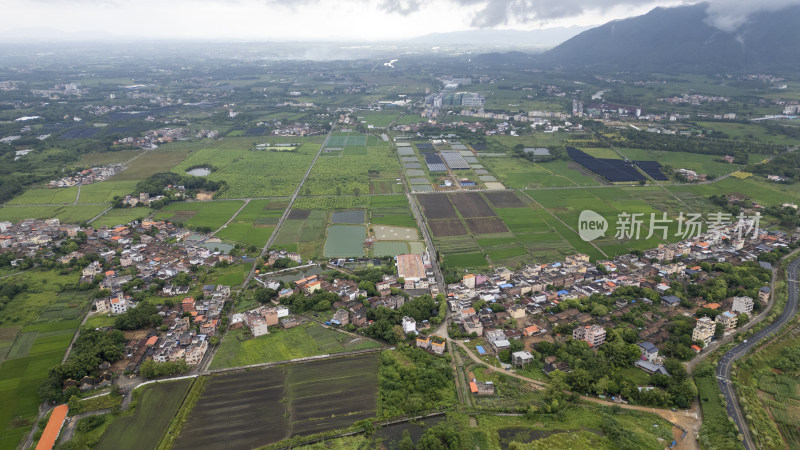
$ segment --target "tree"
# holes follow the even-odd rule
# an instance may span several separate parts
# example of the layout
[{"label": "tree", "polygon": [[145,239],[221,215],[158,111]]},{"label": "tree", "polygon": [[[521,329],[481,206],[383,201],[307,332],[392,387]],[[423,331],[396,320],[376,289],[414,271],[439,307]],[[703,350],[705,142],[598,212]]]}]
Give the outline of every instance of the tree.
[{"label": "tree", "polygon": [[723,324],[721,323],[717,323],[716,322],[715,327],[714,337],[717,339],[721,338],[724,334],[725,328]]},{"label": "tree", "polygon": [[254,296],[255,300],[262,304],[266,303],[270,301],[277,296],[278,292],[270,288],[256,288]]}]

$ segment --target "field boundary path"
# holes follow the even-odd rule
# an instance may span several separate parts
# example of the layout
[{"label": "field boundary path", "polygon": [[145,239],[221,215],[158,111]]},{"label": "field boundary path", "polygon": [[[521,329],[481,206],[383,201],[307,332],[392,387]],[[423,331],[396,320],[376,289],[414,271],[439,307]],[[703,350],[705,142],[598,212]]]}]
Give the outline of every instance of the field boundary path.
[{"label": "field boundary path", "polygon": [[109,212],[114,207],[110,206],[94,217],[87,221],[88,224],[90,224]]},{"label": "field boundary path", "polygon": [[[331,129],[323,142],[304,176],[298,185],[294,193],[291,197],[288,205],[272,232],[269,238],[259,254],[259,258],[264,256],[272,245],[280,230],[288,216],[301,190],[304,183],[305,182],[327,144],[333,132],[334,127],[331,127]],[[242,284],[242,289],[245,289],[254,275],[257,266],[255,263]]]},{"label": "field boundary path", "polygon": [[84,326],[88,319],[92,314],[91,308],[90,308],[81,323],[77,328],[72,340],[65,353],[62,359],[61,364],[65,364],[73,347],[80,335],[80,329]]},{"label": "field boundary path", "polygon": [[[542,205],[532,197],[525,192],[521,191],[523,195],[524,195],[538,206],[549,213],[553,217],[577,235],[580,236],[580,234],[573,228],[565,222],[559,217],[547,208]],[[589,240],[589,243],[608,259],[608,255],[593,242]]]},{"label": "field boundary path", "polygon": [[795,257],[786,268],[787,280],[787,302],[782,312],[773,322],[727,352],[720,358],[716,371],[719,388],[727,403],[726,408],[727,412],[739,429],[740,433],[744,436],[743,444],[746,449],[751,450],[756,449],[751,434],[740,405],[730,376],[733,363],[757,347],[760,342],[778,331],[798,312],[798,270],[800,270],[800,257]]},{"label": "field boundary path", "polygon": [[250,203],[251,199],[244,199],[244,203],[227,221],[216,230],[212,233],[208,235],[207,239],[215,235],[226,227],[237,217],[246,206]]}]

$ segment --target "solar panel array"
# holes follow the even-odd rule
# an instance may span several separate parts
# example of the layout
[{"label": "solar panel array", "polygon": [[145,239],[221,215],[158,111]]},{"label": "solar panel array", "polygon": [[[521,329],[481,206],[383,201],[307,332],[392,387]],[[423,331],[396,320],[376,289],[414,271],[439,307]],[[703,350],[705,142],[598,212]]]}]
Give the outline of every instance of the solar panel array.
[{"label": "solar panel array", "polygon": [[447,168],[444,163],[442,159],[438,154],[434,153],[423,153],[427,165],[430,172],[446,172]]},{"label": "solar panel array", "polygon": [[625,161],[618,159],[602,159],[593,157],[578,149],[571,147],[567,147],[568,155],[577,163],[611,182],[627,182],[645,180],[645,176],[638,172],[631,162]]},{"label": "solar panel array", "polygon": [[661,171],[662,166],[659,162],[655,161],[634,161],[635,164],[644,172],[655,180],[660,181],[669,181],[668,177],[664,175]]},{"label": "solar panel array", "polygon": [[432,144],[428,143],[415,143],[416,147],[420,150],[428,149],[432,149],[434,148]]},{"label": "solar panel array", "polygon": [[458,151],[442,151],[441,155],[445,162],[451,169],[456,170],[466,170],[470,168],[469,164],[464,158]]}]

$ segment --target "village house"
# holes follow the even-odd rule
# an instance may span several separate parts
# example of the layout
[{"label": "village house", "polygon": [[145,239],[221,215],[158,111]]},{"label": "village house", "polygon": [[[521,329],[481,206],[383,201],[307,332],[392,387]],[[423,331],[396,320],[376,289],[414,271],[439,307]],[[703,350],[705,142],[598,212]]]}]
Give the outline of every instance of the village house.
[{"label": "village house", "polygon": [[709,345],[714,335],[715,329],[715,323],[710,318],[706,317],[701,317],[697,322],[692,334],[692,341],[702,341],[704,344],[704,348]]},{"label": "village house", "polygon": [[579,326],[573,330],[573,339],[586,341],[590,347],[596,347],[605,342],[606,331],[602,326],[596,325]]},{"label": "village house", "polygon": [[734,313],[727,311],[716,317],[715,322],[720,323],[725,327],[725,332],[732,331],[736,326],[738,317]]},{"label": "village house", "polygon": [[752,313],[754,305],[754,301],[751,297],[743,296],[738,296],[733,298],[733,303],[731,309],[732,312],[742,314],[742,313],[750,315]]}]

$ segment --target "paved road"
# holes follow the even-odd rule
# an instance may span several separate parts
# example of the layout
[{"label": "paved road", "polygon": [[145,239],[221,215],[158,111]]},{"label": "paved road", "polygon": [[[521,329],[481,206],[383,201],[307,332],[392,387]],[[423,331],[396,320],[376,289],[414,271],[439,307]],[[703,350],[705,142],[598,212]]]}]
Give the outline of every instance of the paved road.
[{"label": "paved road", "polygon": [[744,437],[743,443],[746,449],[755,450],[756,448],[736,396],[735,390],[730,378],[731,370],[733,363],[756,347],[760,341],[770,336],[782,328],[788,321],[794,317],[798,309],[798,271],[800,267],[800,256],[788,264],[787,273],[788,301],[781,314],[773,322],[750,337],[723,355],[719,362],[716,372],[719,388],[724,396],[727,403],[726,409],[728,414],[733,420]]},{"label": "paved road", "polygon": [[432,267],[439,293],[445,294],[445,285],[443,276],[439,266],[436,251],[431,238],[430,234],[426,225],[424,217],[421,213],[415,199],[411,194],[407,192],[406,195],[411,209],[417,223],[418,227],[422,234],[428,251]]},{"label": "paved road", "polygon": [[67,417],[66,422],[60,434],[57,443],[64,443],[70,440],[74,434],[76,425],[79,420],[86,417],[105,414],[111,413],[113,411],[110,409],[102,409],[100,410],[92,411],[75,415],[76,416]]}]

